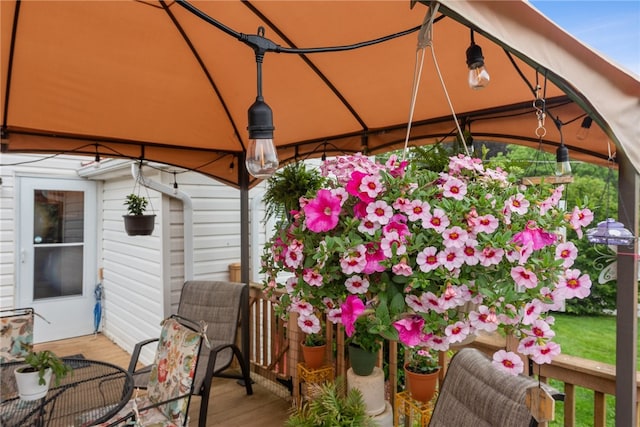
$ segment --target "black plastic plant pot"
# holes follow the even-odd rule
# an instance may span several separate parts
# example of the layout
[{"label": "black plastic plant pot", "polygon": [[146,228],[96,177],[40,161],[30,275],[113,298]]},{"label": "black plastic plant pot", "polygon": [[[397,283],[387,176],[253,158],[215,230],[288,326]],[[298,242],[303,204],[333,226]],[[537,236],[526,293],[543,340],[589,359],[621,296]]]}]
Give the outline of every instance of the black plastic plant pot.
[{"label": "black plastic plant pot", "polygon": [[156,215],[123,215],[124,220],[125,230],[129,236],[151,235],[154,229],[155,219]]}]

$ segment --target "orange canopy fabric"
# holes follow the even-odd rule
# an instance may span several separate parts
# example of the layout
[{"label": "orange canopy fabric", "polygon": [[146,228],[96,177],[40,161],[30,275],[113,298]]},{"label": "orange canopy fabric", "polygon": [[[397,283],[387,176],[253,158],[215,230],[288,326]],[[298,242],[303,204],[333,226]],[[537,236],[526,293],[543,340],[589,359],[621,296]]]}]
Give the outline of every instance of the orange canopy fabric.
[{"label": "orange canopy fabric", "polygon": [[[13,1],[0,1],[2,71],[0,111],[4,150],[48,153],[61,152],[108,157],[141,158],[200,171],[231,185],[238,185],[238,156],[247,146],[247,110],[256,98],[256,63],[253,49],[173,1]],[[438,3],[431,47],[427,46],[409,143],[419,145],[455,138],[455,123],[435,66],[434,56],[458,120],[473,134],[474,139],[519,143],[555,152],[561,137],[552,119],[561,120],[563,137],[572,158],[604,163],[615,150],[623,150],[638,171],[640,163],[637,125],[640,121],[640,80],[615,66],[554,25],[525,1],[453,1]],[[349,51],[299,54],[267,52],[262,66],[264,99],[273,110],[276,142],[281,162],[347,152],[367,151],[373,153],[404,147],[417,53],[418,31],[385,42]],[[396,1],[193,1],[189,4],[238,33],[255,34],[262,25],[266,37],[282,47],[309,48],[352,45],[421,26],[431,8],[427,4]],[[476,92],[467,86],[465,52],[470,43],[470,28],[475,29],[475,42],[482,47],[491,82],[487,88]],[[545,135],[540,139],[534,102],[536,83],[546,103]],[[576,134],[586,114],[595,120],[586,139],[579,140]]]}]

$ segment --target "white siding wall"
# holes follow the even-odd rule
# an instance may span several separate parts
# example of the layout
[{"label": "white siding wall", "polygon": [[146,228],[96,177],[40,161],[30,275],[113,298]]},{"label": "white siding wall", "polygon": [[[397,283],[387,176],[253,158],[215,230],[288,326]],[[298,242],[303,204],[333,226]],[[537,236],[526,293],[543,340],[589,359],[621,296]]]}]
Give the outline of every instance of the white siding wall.
[{"label": "white siding wall", "polygon": [[2,180],[0,187],[0,308],[14,308],[16,303],[16,291],[15,286],[17,282],[16,274],[17,256],[18,252],[16,238],[17,219],[16,177],[21,175],[36,176],[72,176],[77,177],[76,171],[82,164],[90,159],[73,156],[60,156],[49,158],[37,155],[25,155],[0,153],[0,176]]},{"label": "white siding wall", "polygon": [[[192,277],[196,280],[229,280],[229,264],[240,262],[240,191],[229,186],[197,173],[184,173],[177,176],[180,191],[190,194],[193,204],[194,264]],[[177,310],[181,288],[184,281],[183,254],[182,202],[172,198],[170,205],[170,223],[171,247],[169,252],[171,292],[171,314]],[[250,219],[258,218],[258,234],[255,241],[258,246],[264,243],[264,228],[261,222],[263,209],[258,209],[257,216],[250,214]],[[251,198],[262,194],[263,183],[249,192],[249,206],[253,205]],[[174,177],[163,173],[163,182],[171,187]],[[259,258],[250,262],[259,262]],[[250,235],[250,242],[255,242]]]},{"label": "white siding wall", "polygon": [[126,350],[131,351],[136,343],[144,339],[157,336],[160,329],[160,322],[164,316],[163,299],[164,280],[162,266],[163,241],[162,212],[162,196],[155,191],[143,189],[140,193],[151,200],[146,214],[156,213],[155,228],[151,236],[128,236],[125,231],[122,216],[126,214],[126,208],[123,204],[126,195],[133,191],[133,180],[129,178],[105,181],[102,197],[103,201],[103,279],[104,292],[103,319],[103,332],[115,342]]}]

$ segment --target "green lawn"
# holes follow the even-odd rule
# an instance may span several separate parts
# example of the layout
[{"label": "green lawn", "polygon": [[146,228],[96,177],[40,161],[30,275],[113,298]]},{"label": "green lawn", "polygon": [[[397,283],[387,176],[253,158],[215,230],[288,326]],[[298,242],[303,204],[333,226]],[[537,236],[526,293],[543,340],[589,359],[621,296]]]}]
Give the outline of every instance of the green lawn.
[{"label": "green lawn", "polygon": [[[556,323],[553,328],[556,333],[555,341],[561,345],[562,353],[615,365],[616,337],[616,318],[612,316],[597,316],[592,317],[564,315],[558,314],[556,318]],[[577,388],[576,397],[576,408],[577,426],[593,425],[593,391]],[[607,426],[613,427],[615,423],[615,398],[607,395]],[[563,405],[560,401],[556,406],[556,420],[563,420]],[[550,426],[558,427],[562,426],[563,422],[555,421]],[[551,382],[554,386],[562,390],[562,384]],[[638,352],[637,363],[640,367],[640,352]]]}]

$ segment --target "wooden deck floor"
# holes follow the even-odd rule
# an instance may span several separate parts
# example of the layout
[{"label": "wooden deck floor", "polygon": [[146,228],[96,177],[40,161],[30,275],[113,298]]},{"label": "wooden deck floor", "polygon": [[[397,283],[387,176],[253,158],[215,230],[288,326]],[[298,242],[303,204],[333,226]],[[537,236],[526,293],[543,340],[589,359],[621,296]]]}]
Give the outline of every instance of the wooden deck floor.
[{"label": "wooden deck floor", "polygon": [[[207,419],[207,427],[254,427],[278,427],[283,426],[288,416],[288,412],[291,406],[290,398],[276,387],[253,374],[256,382],[253,386],[253,395],[247,396],[244,388],[231,379],[214,378]],[[89,359],[106,361],[126,368],[129,364],[130,354],[125,351],[103,335],[100,334],[39,344],[35,346],[37,350],[50,349],[60,356],[68,356],[80,354]],[[200,405],[200,397],[195,396],[191,401],[190,412],[190,426],[198,426],[198,412]]]}]

